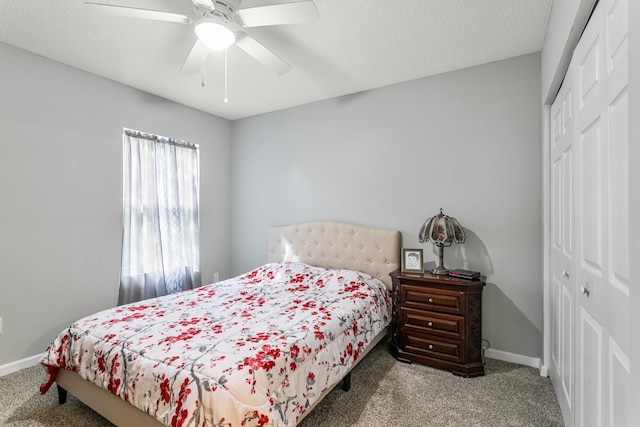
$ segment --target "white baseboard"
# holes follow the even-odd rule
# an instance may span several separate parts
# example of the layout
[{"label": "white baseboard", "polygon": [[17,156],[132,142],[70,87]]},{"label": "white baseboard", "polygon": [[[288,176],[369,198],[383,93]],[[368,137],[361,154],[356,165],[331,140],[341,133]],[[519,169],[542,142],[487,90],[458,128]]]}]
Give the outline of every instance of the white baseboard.
[{"label": "white baseboard", "polygon": [[0,365],[0,376],[7,375],[17,371],[37,365],[42,357],[43,357],[44,353],[42,353],[33,356],[3,365]]},{"label": "white baseboard", "polygon": [[540,370],[540,376],[547,376],[546,373],[546,369],[544,369],[544,375],[543,374],[543,369],[542,363],[540,358],[536,358],[507,352],[489,348],[485,350],[485,357],[518,364],[528,366]]},{"label": "white baseboard", "polygon": [[549,377],[549,368],[548,366],[543,364],[540,368],[540,376],[547,377]]}]

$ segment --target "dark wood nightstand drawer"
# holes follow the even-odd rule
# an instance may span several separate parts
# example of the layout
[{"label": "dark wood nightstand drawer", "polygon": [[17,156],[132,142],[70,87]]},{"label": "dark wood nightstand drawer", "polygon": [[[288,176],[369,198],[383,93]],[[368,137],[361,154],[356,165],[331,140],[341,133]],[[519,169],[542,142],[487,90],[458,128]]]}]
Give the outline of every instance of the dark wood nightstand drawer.
[{"label": "dark wood nightstand drawer", "polygon": [[402,310],[403,322],[403,330],[421,333],[428,333],[460,340],[464,339],[464,317],[445,314],[428,311],[407,308]]},{"label": "dark wood nightstand drawer", "polygon": [[401,287],[401,303],[402,307],[414,308],[422,310],[434,310],[456,314],[464,314],[464,294],[460,292],[442,289],[427,288],[420,286],[406,284]]},{"label": "dark wood nightstand drawer", "polygon": [[430,357],[434,357],[456,363],[461,363],[462,359],[463,346],[463,342],[450,342],[439,339],[435,336],[431,336],[415,334],[405,334],[405,350],[415,354]]},{"label": "dark wood nightstand drawer", "polygon": [[393,284],[393,318],[390,351],[397,360],[408,363],[419,363],[441,369],[445,369],[464,377],[475,377],[484,375],[484,367],[481,355],[482,292],[486,282],[479,280],[465,280],[448,276],[439,276],[428,273],[407,273],[397,270],[390,274]]}]

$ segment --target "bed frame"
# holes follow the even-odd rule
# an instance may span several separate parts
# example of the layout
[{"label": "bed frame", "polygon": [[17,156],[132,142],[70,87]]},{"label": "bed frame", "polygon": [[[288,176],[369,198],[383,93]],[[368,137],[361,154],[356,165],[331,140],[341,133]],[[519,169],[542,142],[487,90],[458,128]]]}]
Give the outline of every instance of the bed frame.
[{"label": "bed frame", "polygon": [[[323,221],[287,226],[270,228],[268,232],[268,262],[288,261],[301,262],[320,267],[349,269],[364,272],[381,279],[391,291],[391,281],[389,273],[399,268],[401,237],[400,231],[375,229],[340,222]],[[56,377],[60,403],[64,403],[68,392],[114,424],[120,426],[160,427],[165,425],[114,395],[83,379],[76,372],[60,369]],[[359,358],[354,366],[387,334],[386,328],[372,342]],[[298,419],[299,423],[340,381],[323,393],[320,399]],[[348,390],[350,382],[350,372],[343,379],[343,389]]]}]

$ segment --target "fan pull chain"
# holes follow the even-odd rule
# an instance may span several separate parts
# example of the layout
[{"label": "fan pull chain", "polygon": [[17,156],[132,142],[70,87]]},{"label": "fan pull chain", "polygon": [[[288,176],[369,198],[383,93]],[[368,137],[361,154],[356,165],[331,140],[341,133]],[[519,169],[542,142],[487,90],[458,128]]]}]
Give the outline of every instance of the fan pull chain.
[{"label": "fan pull chain", "polygon": [[206,86],[205,77],[205,56],[204,45],[205,44],[201,43],[201,48],[202,68],[202,79],[201,86],[204,87]]},{"label": "fan pull chain", "polygon": [[224,103],[228,103],[228,68],[227,53],[227,49],[225,49],[224,54],[225,62],[224,85],[225,92]]}]

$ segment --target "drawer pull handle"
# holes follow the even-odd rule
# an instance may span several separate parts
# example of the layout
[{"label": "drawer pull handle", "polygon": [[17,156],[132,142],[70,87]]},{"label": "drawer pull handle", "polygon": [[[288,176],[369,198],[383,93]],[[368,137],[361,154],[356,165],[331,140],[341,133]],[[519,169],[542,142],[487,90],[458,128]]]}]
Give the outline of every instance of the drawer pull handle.
[{"label": "drawer pull handle", "polygon": [[430,320],[427,325],[430,327],[434,326],[433,325],[433,324]]},{"label": "drawer pull handle", "polygon": [[431,344],[428,345],[429,350],[433,350],[433,345]]},{"label": "drawer pull handle", "polygon": [[434,302],[433,298],[429,298],[428,301],[429,303],[433,303]]}]

